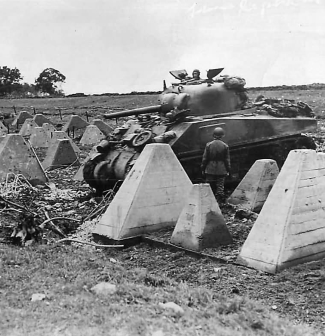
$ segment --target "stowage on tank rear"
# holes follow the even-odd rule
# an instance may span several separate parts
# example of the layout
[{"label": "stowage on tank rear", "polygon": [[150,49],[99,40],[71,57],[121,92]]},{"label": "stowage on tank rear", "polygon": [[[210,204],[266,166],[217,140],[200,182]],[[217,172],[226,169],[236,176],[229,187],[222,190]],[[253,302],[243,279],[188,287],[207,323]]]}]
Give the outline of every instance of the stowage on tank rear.
[{"label": "stowage on tank rear", "polygon": [[275,102],[276,108],[269,102],[258,101],[250,109],[247,103],[248,95],[244,87],[245,81],[239,77],[230,77],[192,81],[177,77],[181,81],[164,90],[160,97],[160,104],[155,106],[113,113],[104,116],[108,119],[126,117],[130,118],[121,127],[117,127],[108,137],[97,146],[97,152],[84,166],[84,180],[99,192],[113,187],[117,181],[122,181],[130,170],[146,144],[153,143],[166,143],[170,145],[191,179],[196,183],[202,180],[200,165],[204,149],[207,142],[211,141],[213,129],[219,126],[225,130],[226,134],[225,141],[230,147],[232,166],[231,175],[234,181],[241,179],[257,159],[275,159],[281,168],[290,150],[298,148],[308,148],[315,149],[314,141],[303,134],[316,130],[317,122],[312,116],[312,111],[306,104],[290,102]]}]

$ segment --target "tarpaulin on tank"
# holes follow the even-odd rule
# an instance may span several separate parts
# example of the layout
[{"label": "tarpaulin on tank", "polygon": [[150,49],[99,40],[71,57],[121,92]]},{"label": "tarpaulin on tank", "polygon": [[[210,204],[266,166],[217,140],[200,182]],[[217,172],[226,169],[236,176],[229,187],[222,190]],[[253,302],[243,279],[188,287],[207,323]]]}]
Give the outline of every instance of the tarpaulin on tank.
[{"label": "tarpaulin on tank", "polygon": [[244,78],[236,76],[232,77],[225,77],[224,81],[224,85],[229,89],[243,89],[246,84],[246,82]]}]

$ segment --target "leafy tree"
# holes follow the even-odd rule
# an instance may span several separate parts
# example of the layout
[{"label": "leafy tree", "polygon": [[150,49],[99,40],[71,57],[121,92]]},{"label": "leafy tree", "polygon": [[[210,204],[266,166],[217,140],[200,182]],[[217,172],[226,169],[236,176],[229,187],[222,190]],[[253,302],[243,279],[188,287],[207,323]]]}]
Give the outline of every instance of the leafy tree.
[{"label": "leafy tree", "polygon": [[4,96],[5,95],[10,94],[15,91],[19,91],[21,87],[20,81],[23,79],[20,72],[17,68],[12,69],[6,66],[1,67],[0,65],[0,95]]},{"label": "leafy tree", "polygon": [[35,85],[36,89],[49,94],[58,94],[62,93],[57,84],[60,83],[64,83],[66,78],[64,75],[57,70],[52,68],[46,68],[41,72],[39,76],[35,81]]},{"label": "leafy tree", "polygon": [[37,90],[34,84],[30,84],[25,82],[22,85],[21,90],[20,90],[24,96],[32,96],[37,95]]}]

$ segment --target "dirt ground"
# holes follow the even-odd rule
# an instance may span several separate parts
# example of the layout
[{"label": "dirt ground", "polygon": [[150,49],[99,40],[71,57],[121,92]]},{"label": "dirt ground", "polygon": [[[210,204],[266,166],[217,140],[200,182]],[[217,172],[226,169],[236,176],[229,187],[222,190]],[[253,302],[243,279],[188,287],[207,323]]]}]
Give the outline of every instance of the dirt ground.
[{"label": "dirt ground", "polygon": [[[258,301],[281,316],[287,317],[296,323],[304,322],[322,331],[325,324],[324,306],[325,296],[325,271],[324,260],[308,263],[283,271],[276,275],[271,275],[234,264],[240,249],[254,223],[254,219],[235,218],[235,210],[229,206],[225,206],[221,209],[234,240],[233,244],[215,249],[208,249],[203,252],[223,259],[225,263],[218,263],[208,258],[197,258],[184,252],[160,248],[145,243],[110,253],[117,261],[122,262],[126,269],[147,269],[152,275],[169,278],[177,282],[185,282],[194,287],[202,286],[222,295],[247,297]],[[51,218],[60,216],[67,218],[55,222],[64,235],[87,241],[91,241],[91,230],[95,222],[91,222],[92,214],[95,219],[104,211],[115,193],[108,194],[105,200],[94,199],[89,185],[72,179],[79,167],[69,167],[48,172],[48,177],[53,184],[49,187],[30,188],[22,179],[2,185],[0,195],[6,199],[23,206],[33,212],[40,214],[40,222],[46,219],[44,211],[46,210]],[[63,122],[70,113],[69,106],[76,113],[85,116],[85,110],[90,118],[101,115],[105,109],[115,110],[138,107],[153,104],[156,97],[122,97],[114,98],[106,97],[78,98],[68,98],[75,103],[69,105],[66,100],[54,102],[42,99],[31,101],[0,101],[0,111],[9,111],[14,104],[17,111],[39,104],[37,111],[44,110],[49,118],[59,124]],[[14,244],[13,240],[9,237],[20,218],[17,212],[9,210],[4,201],[0,200],[1,216],[0,246],[2,253],[8,253]],[[63,237],[48,229],[43,232],[41,241],[35,244],[51,245]],[[321,114],[324,109],[321,92],[309,92],[309,102]],[[316,140],[319,150],[323,149],[325,135],[323,122],[320,118],[317,133],[312,135]],[[168,243],[172,230],[166,229],[149,236]],[[85,158],[90,149],[79,146],[81,150],[81,159]],[[56,108],[60,104],[64,115],[62,120]],[[94,249],[94,247],[75,244],[75,248]],[[299,98],[307,92],[295,93]],[[278,94],[273,91],[269,96],[274,97]],[[39,151],[40,159],[45,154]],[[282,94],[290,97],[288,92]]]}]

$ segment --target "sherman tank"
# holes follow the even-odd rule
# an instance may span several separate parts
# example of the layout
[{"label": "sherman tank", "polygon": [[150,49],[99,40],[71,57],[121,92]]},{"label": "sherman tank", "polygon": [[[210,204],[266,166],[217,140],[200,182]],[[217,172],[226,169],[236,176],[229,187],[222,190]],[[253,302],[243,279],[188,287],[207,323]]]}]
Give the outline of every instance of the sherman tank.
[{"label": "sherman tank", "polygon": [[96,151],[87,162],[84,167],[83,172],[85,181],[100,193],[115,186],[118,181],[123,181],[134,164],[145,146],[150,143],[168,143],[171,147],[193,182],[202,181],[200,165],[206,143],[212,140],[212,134],[215,127],[222,127],[226,134],[224,141],[229,145],[232,165],[231,180],[238,183],[257,159],[274,159],[281,168],[290,150],[300,148],[316,149],[312,139],[304,134],[316,130],[317,124],[308,105],[301,103],[296,104],[292,101],[269,101],[263,98],[258,100],[256,104],[248,105],[248,96],[245,87],[245,79],[238,77],[220,76],[216,77],[224,69],[220,68],[207,71],[207,79],[193,79],[188,77],[185,70],[173,71],[169,72],[179,81],[167,88],[164,82],[164,90],[160,96],[158,105],[112,113],[103,116],[107,119],[122,118],[126,119],[124,124],[118,127],[104,140],[97,145]]}]

